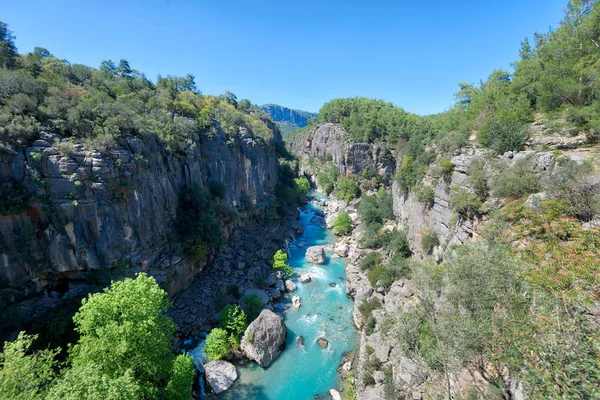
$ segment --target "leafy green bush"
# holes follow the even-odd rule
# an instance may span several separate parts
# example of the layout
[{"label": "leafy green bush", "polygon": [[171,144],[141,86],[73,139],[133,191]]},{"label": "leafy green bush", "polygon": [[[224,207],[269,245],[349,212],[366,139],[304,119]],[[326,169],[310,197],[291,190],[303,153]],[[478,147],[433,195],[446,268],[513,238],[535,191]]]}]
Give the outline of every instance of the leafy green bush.
[{"label": "leafy green bush", "polygon": [[492,187],[492,193],[495,197],[514,198],[518,198],[533,193],[539,192],[542,188],[540,179],[533,169],[532,159],[528,158],[524,158],[515,162],[513,166],[501,172],[495,181]]},{"label": "leafy green bush", "polygon": [[247,321],[250,323],[256,319],[260,313],[264,305],[262,301],[259,296],[253,293],[243,297],[242,301],[245,312],[247,316]]},{"label": "leafy green bush", "polygon": [[367,276],[367,277],[369,281],[373,287],[377,287],[381,286],[379,283],[380,277],[384,274],[386,270],[386,266],[382,264],[379,264],[374,267],[368,271]]},{"label": "leafy green bush", "polygon": [[298,196],[304,196],[310,189],[311,188],[310,183],[306,177],[305,176],[301,176],[301,177],[294,179],[296,190]]},{"label": "leafy green bush", "polygon": [[435,232],[429,232],[423,237],[422,242],[422,248],[424,253],[427,254],[431,254],[434,248],[440,244],[439,238]]},{"label": "leafy green bush", "polygon": [[281,250],[277,250],[272,259],[272,267],[277,270],[281,271],[286,277],[291,277],[294,273],[293,269],[287,262],[288,255]]},{"label": "leafy green bush", "polygon": [[328,173],[323,172],[323,173],[318,174],[317,179],[318,185],[322,187],[325,193],[328,195],[332,193],[334,189],[334,181],[333,181]]},{"label": "leafy green bush", "polygon": [[216,181],[211,181],[209,184],[209,190],[211,195],[213,199],[217,199],[221,200],[225,198],[226,192],[227,191],[226,187],[222,182]]},{"label": "leafy green bush", "polygon": [[370,298],[372,299],[362,301],[358,308],[365,321],[370,317],[372,316],[372,312],[375,310],[379,309],[383,306],[382,305],[381,301],[376,297]]},{"label": "leafy green bush", "polygon": [[224,358],[229,355],[230,349],[230,341],[228,332],[224,329],[220,328],[213,328],[210,332],[206,339],[204,351],[206,355],[209,360],[219,360]]},{"label": "leafy green bush", "polygon": [[392,231],[387,231],[383,234],[381,238],[381,242],[383,246],[383,250],[390,256],[397,254],[406,257],[411,254],[410,249],[409,243],[405,233],[399,230],[394,230]]},{"label": "leafy green bush", "polygon": [[385,289],[389,290],[392,284],[396,281],[400,279],[409,277],[411,270],[411,265],[410,260],[404,257],[405,256],[398,253],[389,259],[382,272],[380,272],[379,276],[374,276],[373,279],[378,282],[378,286],[382,287]]},{"label": "leafy green bush", "polygon": [[343,178],[337,182],[336,188],[334,193],[336,197],[347,202],[349,202],[353,199],[357,198],[359,196],[360,192],[357,182],[351,178]]},{"label": "leafy green bush", "polygon": [[465,189],[461,188],[454,191],[450,204],[452,209],[462,217],[471,217],[481,212],[483,204],[477,195]]},{"label": "leafy green bush", "polygon": [[489,195],[489,188],[486,174],[485,169],[485,165],[484,161],[480,158],[476,158],[470,163],[468,171],[468,177],[469,181],[473,186],[475,193],[481,201],[485,201]]},{"label": "leafy green bush", "polygon": [[417,191],[417,198],[421,203],[425,204],[427,208],[429,208],[433,207],[435,200],[435,194],[434,189],[430,186],[424,186],[421,190]]},{"label": "leafy green bush", "polygon": [[439,167],[439,171],[442,177],[445,181],[449,182],[451,178],[455,168],[455,165],[447,158],[442,158],[440,161]]},{"label": "leafy green bush", "polygon": [[527,130],[525,125],[521,122],[502,118],[495,117],[487,120],[481,128],[478,135],[479,142],[485,147],[489,148],[498,154],[503,154],[509,151],[518,151],[522,150],[527,139]]},{"label": "leafy green bush", "polygon": [[568,158],[559,158],[559,163],[556,173],[550,177],[545,184],[546,190],[554,192],[561,200],[566,202],[570,205],[567,211],[570,215],[587,222],[600,214],[600,180],[595,173],[591,162],[588,162],[580,164]]},{"label": "leafy green bush", "polygon": [[239,347],[241,337],[244,333],[247,327],[247,318],[245,313],[236,305],[228,304],[230,305],[225,306],[221,312],[219,320],[219,327],[226,330],[230,334],[229,341],[231,347],[235,348]]},{"label": "leafy green bush", "polygon": [[44,398],[49,386],[56,377],[55,368],[57,365],[56,357],[59,351],[46,349],[32,352],[31,347],[37,336],[28,335],[24,332],[20,332],[16,340],[12,342],[4,342],[4,349],[0,354],[0,398],[5,399],[27,399]]},{"label": "leafy green bush", "polygon": [[377,222],[365,225],[363,234],[359,241],[360,246],[364,248],[377,248],[381,246],[381,242],[379,232],[383,226],[381,223]]},{"label": "leafy green bush", "polygon": [[334,221],[334,225],[332,230],[335,235],[340,236],[349,234],[352,230],[352,221],[348,213],[344,211],[340,211],[337,215]]},{"label": "leafy green bush", "polygon": [[380,253],[376,252],[370,252],[366,254],[365,254],[359,263],[359,266],[362,271],[372,270],[375,266],[379,265],[381,261],[381,257]]}]

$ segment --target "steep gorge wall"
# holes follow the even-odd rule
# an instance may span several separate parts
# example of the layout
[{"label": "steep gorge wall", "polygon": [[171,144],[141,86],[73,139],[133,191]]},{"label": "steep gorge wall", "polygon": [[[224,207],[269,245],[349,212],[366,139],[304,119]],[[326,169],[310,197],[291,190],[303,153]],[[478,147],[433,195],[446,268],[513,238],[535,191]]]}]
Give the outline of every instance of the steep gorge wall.
[{"label": "steep gorge wall", "polygon": [[[176,154],[166,149],[159,139],[153,136],[124,138],[121,144],[103,153],[87,150],[78,144],[73,154],[62,155],[54,145],[55,135],[48,133],[25,149],[0,153],[0,179],[4,187],[32,194],[24,206],[0,216],[0,292],[5,303],[20,302],[22,314],[32,319],[59,305],[61,301],[87,290],[101,277],[117,272],[129,275],[142,270],[152,274],[172,295],[182,290],[201,269],[203,265],[194,265],[182,257],[177,235],[176,221],[180,198],[186,186],[193,183],[206,186],[215,180],[227,187],[223,206],[236,207],[247,219],[254,213],[260,213],[265,199],[273,193],[277,180],[278,159],[273,145],[241,128],[238,137],[228,137],[214,120],[216,136],[202,136],[200,141],[186,147],[185,154]],[[223,216],[221,222],[226,237],[237,223],[234,218]]]},{"label": "steep gorge wall", "polygon": [[331,160],[343,175],[360,175],[365,170],[373,171],[379,175],[389,178],[393,176],[396,166],[396,160],[392,152],[385,143],[355,143],[350,139],[349,135],[339,124],[329,123],[322,123],[305,133],[295,138],[292,144],[292,148],[304,156]]}]

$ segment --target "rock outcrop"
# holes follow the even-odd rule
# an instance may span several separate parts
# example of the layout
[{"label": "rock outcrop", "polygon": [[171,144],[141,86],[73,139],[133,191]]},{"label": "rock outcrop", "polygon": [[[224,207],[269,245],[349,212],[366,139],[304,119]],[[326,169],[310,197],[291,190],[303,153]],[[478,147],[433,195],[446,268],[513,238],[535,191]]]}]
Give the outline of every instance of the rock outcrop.
[{"label": "rock outcrop", "polygon": [[242,339],[240,349],[245,353],[247,357],[255,361],[263,368],[268,367],[271,363],[280,353],[285,347],[285,342],[287,330],[282,318],[278,315],[269,310],[263,310],[257,318],[247,328]]},{"label": "rock outcrop", "polygon": [[229,362],[221,360],[217,361],[212,361],[204,365],[204,370],[206,378],[212,390],[215,394],[219,394],[225,391],[231,387],[237,378],[237,374],[236,367]]},{"label": "rock outcrop", "polygon": [[314,264],[325,264],[326,260],[326,257],[325,252],[323,246],[312,246],[307,248],[305,257],[307,262]]},{"label": "rock outcrop", "polygon": [[392,177],[396,168],[396,161],[391,151],[385,143],[353,143],[348,134],[339,124],[325,123],[319,125],[294,141],[291,146],[306,156],[331,159],[343,175],[359,175],[366,170],[388,178]]}]

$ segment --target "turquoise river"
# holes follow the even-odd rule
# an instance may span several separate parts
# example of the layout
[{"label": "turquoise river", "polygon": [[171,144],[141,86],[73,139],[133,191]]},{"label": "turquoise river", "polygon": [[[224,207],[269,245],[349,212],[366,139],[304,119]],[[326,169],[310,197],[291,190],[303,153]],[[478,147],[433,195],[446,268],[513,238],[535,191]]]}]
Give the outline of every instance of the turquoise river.
[{"label": "turquoise river", "polygon": [[[336,371],[344,354],[356,348],[358,344],[358,335],[352,323],[353,301],[346,296],[345,259],[332,257],[332,253],[327,251],[327,262],[323,265],[313,265],[305,261],[306,248],[313,245],[327,245],[336,243],[336,237],[327,230],[321,218],[316,223],[311,221],[320,207],[312,201],[303,207],[299,221],[304,230],[290,246],[288,260],[297,274],[294,279],[298,290],[293,294],[302,297],[302,305],[298,310],[290,306],[283,315],[287,330],[286,348],[268,368],[264,369],[253,363],[238,367],[238,378],[233,387],[219,396],[220,399],[233,400],[247,399],[268,400],[312,400],[318,395],[325,399],[329,398],[328,389],[341,387],[342,383]],[[301,273],[310,272],[313,281],[307,283],[301,283],[298,278]],[[330,343],[323,349],[316,341],[320,338],[324,338]],[[304,337],[304,347],[298,344],[298,336]],[[323,196],[317,193],[310,194],[321,200],[327,199]],[[303,241],[306,245],[299,248]]]}]

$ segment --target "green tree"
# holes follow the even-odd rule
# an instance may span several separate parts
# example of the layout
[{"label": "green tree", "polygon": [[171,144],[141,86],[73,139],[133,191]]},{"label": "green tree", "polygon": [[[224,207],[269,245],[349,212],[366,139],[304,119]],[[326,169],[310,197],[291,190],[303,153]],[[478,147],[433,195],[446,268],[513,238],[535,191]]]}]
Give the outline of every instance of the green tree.
[{"label": "green tree", "polygon": [[209,334],[206,339],[204,350],[209,360],[219,360],[225,358],[229,354],[230,350],[230,343],[229,336],[228,332],[224,329],[220,328],[213,328]]},{"label": "green tree", "polygon": [[281,271],[285,276],[290,277],[294,274],[293,269],[287,262],[288,255],[281,250],[277,250],[273,256],[272,261],[272,265],[274,269]]},{"label": "green tree", "polygon": [[360,193],[359,187],[357,183],[354,179],[350,178],[342,178],[338,183],[335,192],[335,196],[347,202],[358,197]]},{"label": "green tree", "polygon": [[301,177],[294,179],[294,181],[298,197],[299,196],[304,196],[310,189],[310,183],[306,177],[305,176],[301,176]]},{"label": "green tree", "polygon": [[103,292],[94,294],[83,300],[82,305],[74,319],[76,330],[80,335],[80,340],[69,349],[68,366],[50,392],[49,399],[123,399],[130,398],[151,399],[165,395],[176,387],[182,389],[185,385],[187,394],[192,385],[193,367],[191,363],[176,358],[172,351],[171,341],[176,327],[166,313],[169,303],[166,298],[166,292],[160,288],[154,279],[140,272],[135,279],[128,278],[123,281],[115,282]]},{"label": "green tree", "polygon": [[352,221],[348,213],[344,211],[340,211],[337,215],[334,221],[333,232],[336,236],[341,236],[349,234],[352,230]]},{"label": "green tree", "polygon": [[15,38],[14,34],[8,29],[8,25],[5,23],[0,21],[0,67],[7,68],[16,68],[17,64],[17,58],[18,56],[17,49],[14,42]]},{"label": "green tree", "polygon": [[55,370],[57,363],[55,359],[59,351],[57,350],[51,350],[31,351],[31,346],[33,342],[37,337],[20,332],[17,339],[14,341],[4,343],[4,349],[0,354],[0,398],[5,399],[26,400],[43,398],[50,384],[55,378]]},{"label": "green tree", "polygon": [[219,320],[219,327],[226,330],[230,335],[230,345],[235,348],[239,347],[240,340],[248,325],[246,314],[236,305],[228,304],[230,305],[225,306],[221,312]]},{"label": "green tree", "polygon": [[244,296],[242,300],[243,306],[245,310],[247,317],[248,322],[251,322],[257,318],[261,311],[264,305],[262,301],[258,295],[254,293]]}]

